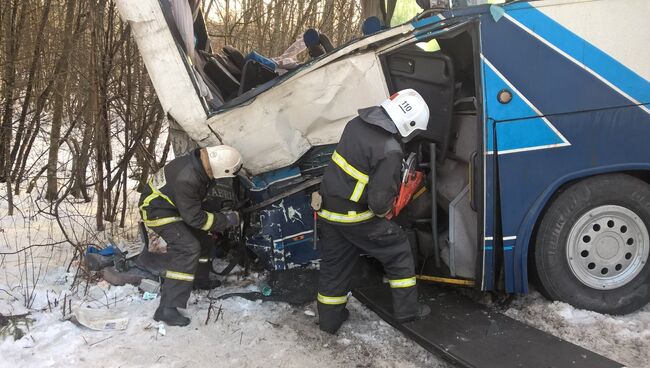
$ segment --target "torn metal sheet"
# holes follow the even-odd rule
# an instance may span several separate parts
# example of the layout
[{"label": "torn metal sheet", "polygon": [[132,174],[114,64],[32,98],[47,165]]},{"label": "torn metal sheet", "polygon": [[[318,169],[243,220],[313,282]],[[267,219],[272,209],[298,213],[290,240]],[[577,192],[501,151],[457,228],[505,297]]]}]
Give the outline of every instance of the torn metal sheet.
[{"label": "torn metal sheet", "polygon": [[201,141],[212,135],[205,123],[207,116],[207,112],[198,94],[193,79],[194,73],[190,73],[187,65],[185,56],[177,44],[166,21],[158,0],[115,0],[116,4],[123,19],[128,22],[147,70],[162,106],[165,111],[174,118],[182,128],[194,140]]},{"label": "torn metal sheet", "polygon": [[[345,124],[357,115],[357,109],[379,104],[389,95],[379,61],[374,53],[367,53],[343,58],[304,75],[300,78],[291,78],[256,97],[254,103],[241,105],[211,117],[208,122],[210,126],[221,138],[224,143],[236,147],[241,153],[244,159],[245,167],[250,173],[257,174],[292,164],[313,146],[336,143],[339,139]],[[202,145],[213,144],[213,139],[198,141]]]},{"label": "torn metal sheet", "polygon": [[412,37],[413,26],[409,23],[361,39],[344,46],[302,67],[285,80],[243,104],[209,117],[206,102],[199,96],[196,77],[192,71],[192,63],[175,39],[158,0],[115,0],[120,13],[131,26],[133,34],[163,108],[176,121],[189,137],[203,147],[224,143],[232,145],[242,152],[244,159],[244,168],[251,174],[256,174],[290,165],[299,159],[301,155],[314,146],[337,142],[346,122],[356,115],[357,109],[380,103],[388,94],[381,68],[371,45],[401,42]]}]

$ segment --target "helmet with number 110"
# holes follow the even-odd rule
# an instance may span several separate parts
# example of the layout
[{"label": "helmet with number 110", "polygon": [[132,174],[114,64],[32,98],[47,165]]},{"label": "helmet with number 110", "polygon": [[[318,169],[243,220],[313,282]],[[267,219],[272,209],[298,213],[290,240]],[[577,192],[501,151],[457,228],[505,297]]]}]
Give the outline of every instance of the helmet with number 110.
[{"label": "helmet with number 110", "polygon": [[243,162],[241,155],[235,148],[225,145],[219,145],[217,146],[206,147],[209,161],[214,179],[232,177],[236,176],[242,166]]},{"label": "helmet with number 110", "polygon": [[418,133],[427,129],[429,118],[429,109],[427,104],[420,94],[412,89],[405,89],[394,94],[388,99],[381,104],[383,108],[389,116],[397,128],[401,136],[409,140]]}]

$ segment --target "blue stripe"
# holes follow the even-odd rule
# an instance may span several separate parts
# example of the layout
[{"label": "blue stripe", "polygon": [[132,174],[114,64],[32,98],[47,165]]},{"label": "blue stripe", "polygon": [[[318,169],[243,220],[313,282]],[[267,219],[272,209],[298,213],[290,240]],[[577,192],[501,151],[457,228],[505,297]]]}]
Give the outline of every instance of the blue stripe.
[{"label": "blue stripe", "polygon": [[[503,19],[486,27],[482,22],[483,55],[535,106],[544,114],[562,113],[628,105],[629,101],[603,82],[523,30],[507,19]],[[570,136],[555,123],[556,117],[549,117],[550,122],[561,130],[566,138],[573,144],[575,138]],[[485,98],[495,98],[490,96]]]},{"label": "blue stripe", "polygon": [[[523,99],[520,95],[511,89],[501,77],[487,64],[483,63],[487,115],[494,120],[500,121],[538,115]],[[542,118],[534,118],[497,124],[499,151],[518,149],[530,149],[536,147],[565,143],[546,123]],[[513,94],[512,100],[507,104],[502,104],[497,101],[497,95],[502,90],[510,90]],[[488,121],[486,126],[487,138],[487,151],[493,151],[493,134],[492,122]],[[519,87],[513,84],[515,88]]]},{"label": "blue stripe", "polygon": [[[580,62],[593,71],[639,102],[644,103],[650,103],[650,82],[637,74],[612,57],[578,36],[527,3],[526,9],[509,11],[508,14],[513,18],[564,52]],[[646,49],[649,45],[630,45],[626,47],[638,47]],[[620,40],[622,44],[627,40]],[[621,26],[617,24],[615,28]]]},{"label": "blue stripe", "polygon": [[411,24],[415,29],[424,27],[424,26],[428,25],[433,24],[441,20],[441,18],[437,15],[425,18],[415,21],[411,22]]}]

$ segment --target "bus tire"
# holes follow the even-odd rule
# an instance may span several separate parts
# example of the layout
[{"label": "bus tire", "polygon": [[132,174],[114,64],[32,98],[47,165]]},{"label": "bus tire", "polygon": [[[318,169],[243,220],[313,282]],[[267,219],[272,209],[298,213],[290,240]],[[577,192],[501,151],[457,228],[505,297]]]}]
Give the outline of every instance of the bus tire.
[{"label": "bus tire", "polygon": [[536,233],[534,259],[537,276],[543,294],[551,299],[566,302],[578,308],[609,314],[628,314],[640,308],[650,302],[650,270],[648,252],[650,248],[650,186],[636,177],[624,174],[607,174],[588,178],[572,184],[558,193],[547,208]]}]

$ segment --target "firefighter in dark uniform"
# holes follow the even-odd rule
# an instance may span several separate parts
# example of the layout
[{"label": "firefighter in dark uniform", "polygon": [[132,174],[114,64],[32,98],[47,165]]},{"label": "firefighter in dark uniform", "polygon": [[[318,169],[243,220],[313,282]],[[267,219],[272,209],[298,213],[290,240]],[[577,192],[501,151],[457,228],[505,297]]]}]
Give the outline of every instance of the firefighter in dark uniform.
[{"label": "firefighter in dark uniform", "polygon": [[321,256],[318,301],[319,325],[321,330],[334,334],[348,317],[349,313],[346,307],[352,274],[358,265],[360,253],[368,254],[382,263],[392,291],[394,315],[398,321],[404,322],[425,316],[430,312],[428,306],[418,303],[414,259],[405,232],[394,222],[385,218],[392,210],[399,189],[403,155],[402,142],[410,140],[421,131],[426,130],[429,118],[429,109],[422,97],[415,90],[407,89],[394,94],[380,106],[359,110],[359,116],[348,122],[325,173],[320,189],[322,204],[318,215],[320,220]]},{"label": "firefighter in dark uniform", "polygon": [[154,315],[155,321],[163,321],[169,325],[182,326],[189,324],[190,319],[182,315],[176,308],[185,308],[193,287],[206,288],[212,287],[209,278],[211,242],[208,232],[217,232],[239,225],[239,215],[235,212],[215,212],[205,211],[202,207],[210,182],[214,179],[234,177],[242,166],[242,158],[238,151],[226,145],[195,149],[189,154],[175,158],[155,174],[142,194],[139,203],[142,219],[146,226],[160,236],[168,244],[166,253],[151,253],[145,248],[137,260],[138,266],[164,278],[160,304]]}]

